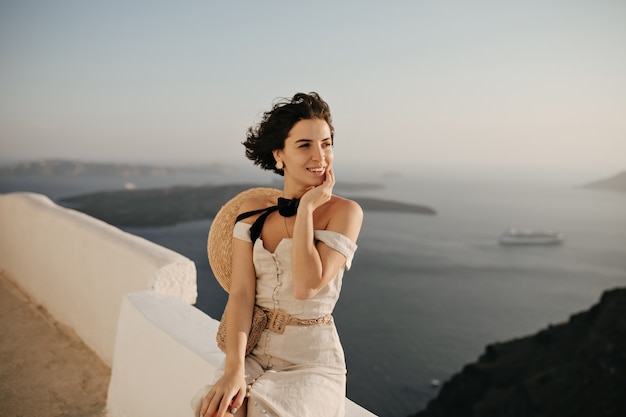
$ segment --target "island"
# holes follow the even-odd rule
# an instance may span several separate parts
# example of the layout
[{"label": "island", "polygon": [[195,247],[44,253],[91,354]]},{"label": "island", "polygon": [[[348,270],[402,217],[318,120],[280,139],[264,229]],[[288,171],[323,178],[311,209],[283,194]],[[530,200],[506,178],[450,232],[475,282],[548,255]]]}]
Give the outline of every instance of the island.
[{"label": "island", "polygon": [[583,185],[584,188],[597,189],[613,191],[622,192],[626,192],[626,170],[613,176],[595,181],[587,184]]},{"label": "island", "polygon": [[[179,186],[151,189],[110,191],[93,193],[63,198],[58,202],[63,206],[75,209],[119,227],[154,227],[167,226],[197,220],[213,218],[227,201],[244,190],[255,187],[263,187],[263,185],[247,183],[243,184],[188,186]],[[367,197],[350,197],[361,205],[364,211],[382,211],[433,215],[437,212],[432,207]]]},{"label": "island", "polygon": [[26,176],[33,177],[64,176],[74,177],[83,176],[114,176],[118,177],[141,176],[159,176],[171,174],[190,173],[228,173],[235,170],[234,166],[216,163],[203,165],[193,165],[171,166],[139,164],[128,164],[87,162],[71,160],[55,159],[44,159],[35,161],[23,162],[0,167],[0,177],[22,177]]}]

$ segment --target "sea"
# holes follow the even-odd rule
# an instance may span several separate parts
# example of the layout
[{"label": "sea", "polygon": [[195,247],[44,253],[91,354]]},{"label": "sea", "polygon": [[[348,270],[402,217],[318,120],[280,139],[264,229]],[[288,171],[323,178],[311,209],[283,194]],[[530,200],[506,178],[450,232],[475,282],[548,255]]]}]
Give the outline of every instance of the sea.
[{"label": "sea", "polygon": [[[345,273],[342,294],[334,315],[346,356],[348,371],[347,397],[377,415],[385,417],[404,417],[423,409],[445,381],[483,353],[487,345],[530,335],[550,325],[567,321],[571,315],[592,307],[606,289],[626,286],[626,194],[578,187],[582,181],[518,175],[507,178],[496,175],[443,175],[436,172],[363,173],[355,171],[337,173],[337,194],[349,197],[366,196],[430,206],[437,211],[434,215],[366,211],[352,270]],[[63,197],[105,190],[122,189],[129,184],[139,189],[168,186],[254,182],[265,186],[274,184],[272,178],[243,170],[226,174],[175,174],[159,177],[110,177],[0,178],[0,192],[27,191],[45,194],[56,201]],[[214,279],[207,262],[206,241],[211,222],[207,219],[159,228],[124,228],[129,232],[181,253],[194,261],[197,267],[199,295],[197,307],[218,320],[226,302],[226,294]],[[500,246],[497,239],[509,227],[555,230],[565,235],[564,244],[552,246]],[[340,188],[342,178],[355,182],[376,182],[384,187],[355,191]]]}]

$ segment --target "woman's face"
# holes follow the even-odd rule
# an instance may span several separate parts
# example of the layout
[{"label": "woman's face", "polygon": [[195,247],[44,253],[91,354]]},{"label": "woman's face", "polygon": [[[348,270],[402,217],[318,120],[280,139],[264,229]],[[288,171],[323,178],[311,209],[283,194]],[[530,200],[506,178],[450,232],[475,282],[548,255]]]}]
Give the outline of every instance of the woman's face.
[{"label": "woman's face", "polygon": [[333,159],[332,139],[329,125],[324,119],[306,119],[298,121],[289,132],[283,149],[274,151],[274,156],[277,161],[281,161],[284,165],[284,173],[286,178],[291,178],[308,186],[316,186],[322,184],[325,178],[327,169],[332,165]]}]

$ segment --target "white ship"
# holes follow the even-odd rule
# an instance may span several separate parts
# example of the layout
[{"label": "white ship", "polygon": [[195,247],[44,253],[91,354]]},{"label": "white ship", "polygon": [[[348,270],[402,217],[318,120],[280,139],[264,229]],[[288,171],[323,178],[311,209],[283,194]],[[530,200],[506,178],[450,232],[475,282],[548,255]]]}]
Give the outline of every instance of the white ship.
[{"label": "white ship", "polygon": [[564,243],[564,236],[560,233],[552,231],[546,231],[527,229],[521,229],[511,228],[502,234],[498,242],[503,245],[556,245]]}]

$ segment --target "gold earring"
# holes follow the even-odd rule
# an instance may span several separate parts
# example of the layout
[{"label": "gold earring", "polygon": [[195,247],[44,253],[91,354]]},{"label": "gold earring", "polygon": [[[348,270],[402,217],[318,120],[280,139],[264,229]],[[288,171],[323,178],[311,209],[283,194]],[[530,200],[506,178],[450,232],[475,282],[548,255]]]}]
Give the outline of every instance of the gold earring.
[{"label": "gold earring", "polygon": [[277,161],[276,164],[276,169],[281,170],[282,170],[284,166],[282,162],[283,161]]}]

